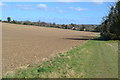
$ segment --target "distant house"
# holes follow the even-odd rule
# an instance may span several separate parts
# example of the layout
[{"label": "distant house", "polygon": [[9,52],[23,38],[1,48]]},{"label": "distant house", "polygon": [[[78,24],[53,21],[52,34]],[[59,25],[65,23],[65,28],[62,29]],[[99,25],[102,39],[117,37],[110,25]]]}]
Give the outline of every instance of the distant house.
[{"label": "distant house", "polygon": [[72,27],[72,30],[77,30],[77,28],[76,27]]},{"label": "distant house", "polygon": [[75,27],[72,27],[72,30],[75,30]]},{"label": "distant house", "polygon": [[86,31],[85,27],[84,30],[85,31]]}]

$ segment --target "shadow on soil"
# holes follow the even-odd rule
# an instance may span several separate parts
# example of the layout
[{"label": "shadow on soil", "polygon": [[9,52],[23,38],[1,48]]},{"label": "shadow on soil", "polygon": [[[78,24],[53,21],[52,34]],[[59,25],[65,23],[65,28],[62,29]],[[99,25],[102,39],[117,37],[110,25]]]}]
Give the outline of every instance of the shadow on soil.
[{"label": "shadow on soil", "polygon": [[109,40],[105,40],[100,37],[96,38],[93,38],[93,36],[83,36],[79,38],[66,38],[64,39],[73,40],[92,40],[103,41],[107,41]]},{"label": "shadow on soil", "polygon": [[64,39],[73,40],[89,40],[91,39],[79,38],[66,38]]}]

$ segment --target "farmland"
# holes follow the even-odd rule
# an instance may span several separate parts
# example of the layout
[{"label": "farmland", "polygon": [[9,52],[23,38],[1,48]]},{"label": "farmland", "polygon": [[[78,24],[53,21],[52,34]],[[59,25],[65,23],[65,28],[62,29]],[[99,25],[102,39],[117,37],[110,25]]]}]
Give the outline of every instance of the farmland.
[{"label": "farmland", "polygon": [[[16,2],[12,3],[4,2],[0,4],[2,11],[3,16],[0,17],[0,23],[2,23],[2,51],[2,77],[5,78],[62,78],[100,78],[118,78],[119,74],[119,69],[118,71],[119,66],[118,61],[119,56],[118,51],[119,53],[120,27],[120,1],[107,2],[103,1],[98,2],[94,1],[86,2],[67,0],[68,1],[67,5],[64,1],[62,3],[58,2],[30,2],[21,2],[23,3]],[[95,4],[100,2],[99,6]]]},{"label": "farmland", "polygon": [[61,54],[55,55],[57,56],[40,64],[35,65],[27,67],[28,68],[20,69],[14,73],[10,73],[4,77],[11,78],[118,78],[118,43],[117,41],[107,41],[93,40],[89,40],[88,42],[81,46],[76,47],[64,53],[59,53]]},{"label": "farmland", "polygon": [[76,46],[84,44],[88,40],[97,35],[98,33],[89,32],[85,32],[77,31],[67,30],[51,28],[39,27],[35,26],[19,25],[14,24],[2,23],[3,31],[3,67],[3,73],[6,73],[11,72],[17,69],[24,68],[31,64],[35,64],[40,63],[43,61],[47,60],[48,58],[52,58],[55,54],[60,53],[67,51],[72,48]]}]

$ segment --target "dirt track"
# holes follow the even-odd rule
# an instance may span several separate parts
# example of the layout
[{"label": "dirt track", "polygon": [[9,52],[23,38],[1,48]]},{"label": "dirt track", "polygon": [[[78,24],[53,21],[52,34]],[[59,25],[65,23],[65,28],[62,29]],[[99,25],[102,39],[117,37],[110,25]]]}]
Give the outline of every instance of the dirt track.
[{"label": "dirt track", "polygon": [[2,24],[3,28],[3,50],[3,73],[5,73],[9,71],[11,71],[22,66],[30,64],[34,64],[39,63],[45,59],[46,58],[55,55],[57,53],[59,53],[67,50],[75,46],[82,44],[87,40],[91,38],[91,37],[96,35],[96,33],[88,32],[83,32],[70,30],[66,30],[53,28],[48,28],[33,26],[18,25],[12,24],[8,24],[4,23]]}]

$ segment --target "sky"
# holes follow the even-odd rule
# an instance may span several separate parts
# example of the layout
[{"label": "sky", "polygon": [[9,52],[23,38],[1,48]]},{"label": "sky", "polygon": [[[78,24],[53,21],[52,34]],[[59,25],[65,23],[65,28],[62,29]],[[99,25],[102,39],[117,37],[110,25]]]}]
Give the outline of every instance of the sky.
[{"label": "sky", "polygon": [[25,20],[34,21],[43,21],[52,23],[54,22],[58,24],[68,24],[72,23],[79,24],[100,24],[102,22],[102,18],[108,14],[110,6],[114,4],[113,2],[2,2],[4,3],[0,3],[0,7],[2,7],[2,20],[6,20],[7,17],[11,17],[12,20],[27,21]]}]

